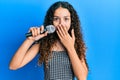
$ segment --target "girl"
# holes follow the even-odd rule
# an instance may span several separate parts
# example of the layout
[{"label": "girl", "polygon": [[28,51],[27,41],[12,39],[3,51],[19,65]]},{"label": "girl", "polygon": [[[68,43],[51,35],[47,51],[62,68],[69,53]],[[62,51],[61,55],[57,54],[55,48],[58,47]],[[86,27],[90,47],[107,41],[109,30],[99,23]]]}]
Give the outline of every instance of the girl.
[{"label": "girl", "polygon": [[[80,22],[77,14],[75,10],[72,6],[72,5],[67,2],[61,1],[55,3],[49,8],[45,17],[44,24],[44,26],[38,27],[33,27],[28,31],[32,32],[32,36],[27,38],[26,39],[17,51],[13,57],[10,63],[10,69],[14,70],[18,69],[22,67],[32,60],[39,52],[40,55],[38,63],[40,64],[44,63],[45,67],[45,71],[44,69],[45,75],[45,80],[73,80],[74,76],[76,76],[78,80],[86,80],[88,72],[88,68],[86,60],[85,55],[86,48],[82,37]],[[50,34],[49,35],[47,31],[44,33],[41,34],[39,33],[44,31],[44,27],[48,25],[54,25],[56,29],[56,30],[54,33]],[[36,42],[37,40],[37,44]]]}]

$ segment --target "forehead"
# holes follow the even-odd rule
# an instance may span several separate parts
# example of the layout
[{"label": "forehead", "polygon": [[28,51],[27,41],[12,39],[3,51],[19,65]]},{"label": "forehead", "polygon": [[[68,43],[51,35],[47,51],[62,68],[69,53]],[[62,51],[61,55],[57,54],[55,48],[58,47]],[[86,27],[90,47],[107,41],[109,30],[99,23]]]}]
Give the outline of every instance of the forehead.
[{"label": "forehead", "polygon": [[69,13],[68,9],[60,7],[59,8],[55,10],[54,16],[70,16],[70,11]]}]

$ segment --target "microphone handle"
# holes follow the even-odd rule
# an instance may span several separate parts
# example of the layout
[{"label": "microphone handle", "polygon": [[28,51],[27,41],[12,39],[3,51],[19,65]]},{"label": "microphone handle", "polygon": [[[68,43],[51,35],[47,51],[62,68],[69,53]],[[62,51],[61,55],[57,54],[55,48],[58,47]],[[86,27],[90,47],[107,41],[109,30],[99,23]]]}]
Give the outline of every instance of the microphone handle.
[{"label": "microphone handle", "polygon": [[[27,37],[31,37],[32,36],[32,32],[28,32],[30,33],[26,33],[25,36]],[[42,34],[46,32],[48,30],[44,29],[45,30],[41,33],[39,34]]]},{"label": "microphone handle", "polygon": [[30,33],[26,33],[25,36],[28,37],[32,36],[32,32],[28,32]]}]

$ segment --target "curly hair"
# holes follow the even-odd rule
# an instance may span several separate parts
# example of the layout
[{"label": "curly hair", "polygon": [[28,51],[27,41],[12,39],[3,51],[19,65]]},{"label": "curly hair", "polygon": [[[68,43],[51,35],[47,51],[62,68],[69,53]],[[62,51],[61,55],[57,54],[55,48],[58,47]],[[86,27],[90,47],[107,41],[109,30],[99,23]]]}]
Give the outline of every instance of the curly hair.
[{"label": "curly hair", "polygon": [[[80,21],[76,11],[75,10],[72,6],[72,5],[67,2],[61,1],[57,1],[59,2],[54,3],[48,10],[45,17],[44,22],[44,26],[51,25],[53,24],[53,19],[55,10],[59,8],[60,7],[67,9],[70,13],[71,15],[71,25],[69,30],[68,32],[71,36],[71,30],[74,29],[75,37],[75,44],[74,46],[78,56],[80,60],[84,59],[86,63],[87,67],[88,67],[85,56],[85,53],[86,49],[85,44],[83,40],[82,33],[81,33],[82,31],[81,30]],[[42,62],[45,62],[46,67],[47,65],[49,57],[48,59],[48,57],[51,53],[52,52],[51,50],[53,46],[59,38],[56,32],[55,32],[51,34],[48,34],[47,36],[40,40],[40,48],[39,53],[40,51],[40,57],[38,62],[39,62],[40,65]]]}]

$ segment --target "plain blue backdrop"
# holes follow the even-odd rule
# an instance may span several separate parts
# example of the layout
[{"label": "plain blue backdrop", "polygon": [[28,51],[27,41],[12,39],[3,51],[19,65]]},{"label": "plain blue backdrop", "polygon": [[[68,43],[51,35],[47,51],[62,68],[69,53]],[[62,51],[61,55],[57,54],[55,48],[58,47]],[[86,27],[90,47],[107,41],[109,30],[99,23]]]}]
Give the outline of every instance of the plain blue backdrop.
[{"label": "plain blue backdrop", "polygon": [[[119,47],[120,43],[120,1],[118,0],[65,0],[72,4],[78,13],[78,14],[80,18],[82,29],[84,35],[84,39],[86,43],[87,49],[86,56],[89,66],[90,71],[89,69],[88,79],[86,80],[119,80],[120,65],[119,61],[120,51]],[[0,80],[43,80],[44,75],[43,70],[43,66],[38,66],[37,64],[38,56],[28,64],[22,68],[15,71],[9,70],[9,63],[12,57],[21,44],[25,39],[25,34],[31,26],[38,26],[42,25],[44,18],[46,12],[50,5],[59,0],[0,0]]]}]

